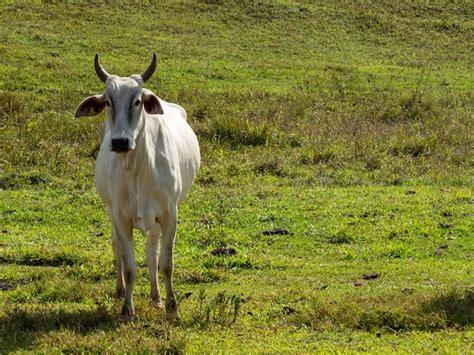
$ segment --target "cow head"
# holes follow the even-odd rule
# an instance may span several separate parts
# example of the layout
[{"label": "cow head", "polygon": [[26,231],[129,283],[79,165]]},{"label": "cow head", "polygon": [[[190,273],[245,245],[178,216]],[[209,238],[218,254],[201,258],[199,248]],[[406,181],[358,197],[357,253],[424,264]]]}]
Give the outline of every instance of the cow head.
[{"label": "cow head", "polygon": [[152,114],[164,114],[157,96],[143,87],[144,82],[150,78],[155,71],[157,58],[155,53],[153,53],[152,61],[147,70],[140,75],[133,75],[129,77],[122,77],[108,74],[99,62],[98,53],[95,57],[95,70],[100,79],[106,84],[106,91],[101,95],[96,95],[86,98],[77,108],[75,114],[75,118],[98,115],[107,107],[108,117],[108,122],[111,132],[110,150],[119,153],[124,153],[134,149],[136,145],[136,140],[144,119],[143,111]]}]

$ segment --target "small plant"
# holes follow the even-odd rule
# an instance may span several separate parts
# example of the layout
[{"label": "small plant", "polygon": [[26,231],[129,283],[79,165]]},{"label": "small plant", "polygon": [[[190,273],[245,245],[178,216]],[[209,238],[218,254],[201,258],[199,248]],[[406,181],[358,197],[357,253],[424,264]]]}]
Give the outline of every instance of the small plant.
[{"label": "small plant", "polygon": [[204,290],[202,288],[198,295],[198,299],[199,305],[195,313],[192,317],[192,323],[201,327],[205,327],[211,324],[215,324],[229,326],[235,323],[239,314],[241,306],[241,297],[237,295],[227,295],[225,291],[219,293],[214,297],[209,299]]},{"label": "small plant", "polygon": [[337,155],[336,151],[331,148],[325,148],[318,151],[315,151],[311,153],[302,155],[300,158],[300,163],[304,165],[321,164],[326,164],[336,159],[337,159]]},{"label": "small plant", "polygon": [[278,160],[271,160],[273,161],[268,161],[257,164],[254,169],[255,172],[263,175],[268,174],[280,177],[285,176],[286,174],[283,168]]},{"label": "small plant", "polygon": [[244,256],[227,256],[225,257],[212,255],[204,260],[203,266],[207,269],[254,269],[258,268],[254,260],[248,257]]},{"label": "small plant", "polygon": [[332,235],[327,238],[327,241],[332,244],[349,244],[354,242],[354,238],[346,233],[345,231],[340,231],[335,234]]},{"label": "small plant", "polygon": [[377,170],[381,168],[381,162],[379,158],[374,156],[371,156],[366,158],[365,165],[367,170],[372,171]]},{"label": "small plant", "polygon": [[207,232],[201,238],[199,242],[201,246],[206,246],[216,241],[220,241],[220,243],[225,243],[226,238],[225,227],[226,216],[227,216],[229,209],[225,197],[220,194],[217,198],[217,205],[212,212],[202,219],[202,223],[203,223]]},{"label": "small plant", "polygon": [[412,158],[417,158],[421,156],[429,153],[429,148],[425,142],[420,141],[416,142],[404,142],[399,145],[393,146],[390,151],[393,156],[408,155],[414,157]]}]

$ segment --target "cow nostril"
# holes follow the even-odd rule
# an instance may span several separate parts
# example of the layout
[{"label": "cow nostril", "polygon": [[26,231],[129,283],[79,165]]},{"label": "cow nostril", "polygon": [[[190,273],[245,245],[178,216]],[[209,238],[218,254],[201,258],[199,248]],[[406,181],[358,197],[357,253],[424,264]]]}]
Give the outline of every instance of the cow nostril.
[{"label": "cow nostril", "polygon": [[127,138],[116,138],[111,140],[111,150],[115,152],[125,152],[129,150],[129,139]]}]

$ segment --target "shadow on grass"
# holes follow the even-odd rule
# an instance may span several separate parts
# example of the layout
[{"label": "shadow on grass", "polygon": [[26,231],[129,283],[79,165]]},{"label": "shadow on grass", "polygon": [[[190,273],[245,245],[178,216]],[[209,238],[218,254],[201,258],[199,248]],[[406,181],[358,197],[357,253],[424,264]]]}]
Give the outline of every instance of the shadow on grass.
[{"label": "shadow on grass", "polygon": [[[325,297],[317,297],[313,298],[310,305],[302,312],[296,312],[288,318],[293,324],[308,327],[314,329],[332,328],[339,329],[360,329],[379,332],[384,330],[392,332],[415,331],[435,331],[450,328],[460,329],[474,324],[474,289],[462,290],[453,289],[447,292],[429,296],[421,294],[411,296],[405,295],[392,295],[392,297],[359,297],[347,299],[343,302],[333,302]],[[281,319],[281,314],[277,315]]]},{"label": "shadow on grass", "polygon": [[49,266],[54,267],[66,265],[68,266],[79,265],[83,264],[84,260],[79,256],[61,252],[57,253],[52,253],[46,254],[41,250],[27,250],[23,251],[21,255],[15,255],[11,253],[6,252],[2,255],[0,255],[0,263],[13,264],[19,265],[34,266]]},{"label": "shadow on grass", "polygon": [[2,351],[9,352],[21,349],[26,350],[29,345],[40,335],[53,331],[63,329],[69,329],[81,334],[86,334],[99,330],[112,330],[120,325],[112,311],[101,305],[92,310],[77,309],[79,310],[47,309],[22,309],[15,306],[0,317],[0,340]]},{"label": "shadow on grass", "polygon": [[442,294],[422,304],[421,310],[428,314],[436,313],[442,315],[445,321],[446,326],[449,327],[469,326],[474,324],[474,289],[463,292],[454,289],[446,294]]},{"label": "shadow on grass", "polygon": [[383,307],[377,308],[373,311],[366,310],[362,315],[359,324],[361,328],[369,330],[380,329],[386,329],[398,331],[434,331],[449,328],[462,328],[474,324],[474,290],[469,290],[461,291],[453,289],[448,292],[439,294],[425,300],[407,299],[398,300],[399,304],[394,303],[394,308],[387,307],[391,305],[386,303]]}]

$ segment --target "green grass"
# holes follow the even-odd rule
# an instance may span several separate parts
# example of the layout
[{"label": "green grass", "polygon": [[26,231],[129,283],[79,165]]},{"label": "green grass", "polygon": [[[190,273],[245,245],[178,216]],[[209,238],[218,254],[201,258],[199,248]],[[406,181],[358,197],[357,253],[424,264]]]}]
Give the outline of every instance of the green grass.
[{"label": "green grass", "polygon": [[[474,294],[471,262],[474,254],[474,200],[472,189],[474,173],[472,39],[474,8],[470,1],[252,1],[210,0],[206,1],[167,1],[158,6],[148,4],[91,6],[75,1],[68,4],[7,2],[1,4],[0,123],[0,349],[6,352],[44,351],[252,352],[473,352]],[[203,165],[188,201],[181,207],[176,250],[175,282],[182,316],[181,324],[171,324],[147,300],[149,288],[142,235],[135,233],[138,279],[135,289],[136,319],[126,325],[119,320],[120,301],[114,299],[114,269],[109,220],[93,186],[94,157],[104,116],[73,121],[71,114],[84,97],[104,90],[91,65],[96,51],[108,72],[126,75],[144,70],[153,51],[158,51],[159,67],[147,86],[165,99],[184,106],[201,143]],[[234,248],[236,255],[212,255],[213,249]],[[287,234],[262,233],[278,228],[287,229]]]}]

